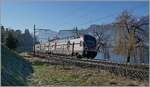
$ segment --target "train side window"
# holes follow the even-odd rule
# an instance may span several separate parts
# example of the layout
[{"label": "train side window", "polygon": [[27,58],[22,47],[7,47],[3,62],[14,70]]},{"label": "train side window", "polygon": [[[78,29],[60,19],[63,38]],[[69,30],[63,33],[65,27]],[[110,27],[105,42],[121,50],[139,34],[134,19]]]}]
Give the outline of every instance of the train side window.
[{"label": "train side window", "polygon": [[70,45],[70,41],[69,40],[67,44]]}]

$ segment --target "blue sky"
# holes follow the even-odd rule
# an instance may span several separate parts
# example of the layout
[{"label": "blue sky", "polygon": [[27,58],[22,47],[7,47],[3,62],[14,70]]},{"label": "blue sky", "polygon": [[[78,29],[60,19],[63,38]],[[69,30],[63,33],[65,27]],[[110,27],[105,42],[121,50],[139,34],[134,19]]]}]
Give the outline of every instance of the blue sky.
[{"label": "blue sky", "polygon": [[39,28],[47,28],[52,30],[57,31],[65,29],[66,30],[71,29],[76,26],[80,29],[89,27],[92,24],[105,24],[113,22],[118,15],[124,10],[126,9],[127,10],[138,17],[148,15],[148,2],[135,1],[133,2],[129,1],[121,2],[112,1],[106,2],[99,1],[91,2],[93,1],[87,2],[82,1],[74,2],[60,1],[62,2],[55,1],[57,2],[51,1],[19,1],[3,0],[1,4],[1,24],[7,27],[15,29],[19,29],[23,30],[26,28],[30,30],[31,32],[33,29],[33,24],[36,24],[36,27]]}]

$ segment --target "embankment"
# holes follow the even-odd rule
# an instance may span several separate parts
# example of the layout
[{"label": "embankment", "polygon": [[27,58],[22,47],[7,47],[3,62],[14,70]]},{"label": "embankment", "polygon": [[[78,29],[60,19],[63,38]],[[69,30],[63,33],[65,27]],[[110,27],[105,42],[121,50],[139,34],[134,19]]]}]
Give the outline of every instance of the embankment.
[{"label": "embankment", "polygon": [[4,86],[20,86],[27,85],[26,82],[27,77],[33,72],[32,68],[32,64],[28,61],[26,60],[22,57],[18,55],[18,54],[4,46],[1,46],[1,59],[2,57],[1,62],[1,85]]}]

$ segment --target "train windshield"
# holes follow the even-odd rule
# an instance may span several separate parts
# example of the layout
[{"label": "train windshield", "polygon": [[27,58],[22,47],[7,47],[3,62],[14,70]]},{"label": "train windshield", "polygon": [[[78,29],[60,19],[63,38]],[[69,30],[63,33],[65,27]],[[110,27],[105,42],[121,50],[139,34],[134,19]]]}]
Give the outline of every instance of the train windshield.
[{"label": "train windshield", "polygon": [[96,45],[96,39],[93,37],[88,35],[85,35],[84,39],[85,37],[85,42],[88,47],[95,47]]}]

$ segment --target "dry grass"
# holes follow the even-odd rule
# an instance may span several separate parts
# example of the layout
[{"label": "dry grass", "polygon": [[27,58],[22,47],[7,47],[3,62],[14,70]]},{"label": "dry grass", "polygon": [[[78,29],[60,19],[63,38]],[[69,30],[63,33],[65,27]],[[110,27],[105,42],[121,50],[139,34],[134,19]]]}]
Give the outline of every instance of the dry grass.
[{"label": "dry grass", "polygon": [[20,53],[19,55],[24,57],[27,58],[32,58],[33,56],[26,52],[22,52],[24,53]]},{"label": "dry grass", "polygon": [[85,69],[73,66],[67,66],[63,67],[59,65],[54,65],[38,64],[34,63],[33,68],[34,68],[34,72],[32,76],[29,78],[28,83],[30,85],[63,85],[68,86],[66,85],[73,86],[78,86],[76,85],[83,86],[106,86],[117,85],[122,86],[122,85],[126,86],[131,85],[129,86],[142,85],[148,85],[148,81],[131,80],[129,79],[123,78],[125,77],[116,76],[108,72],[104,71],[99,71],[95,69]]}]

